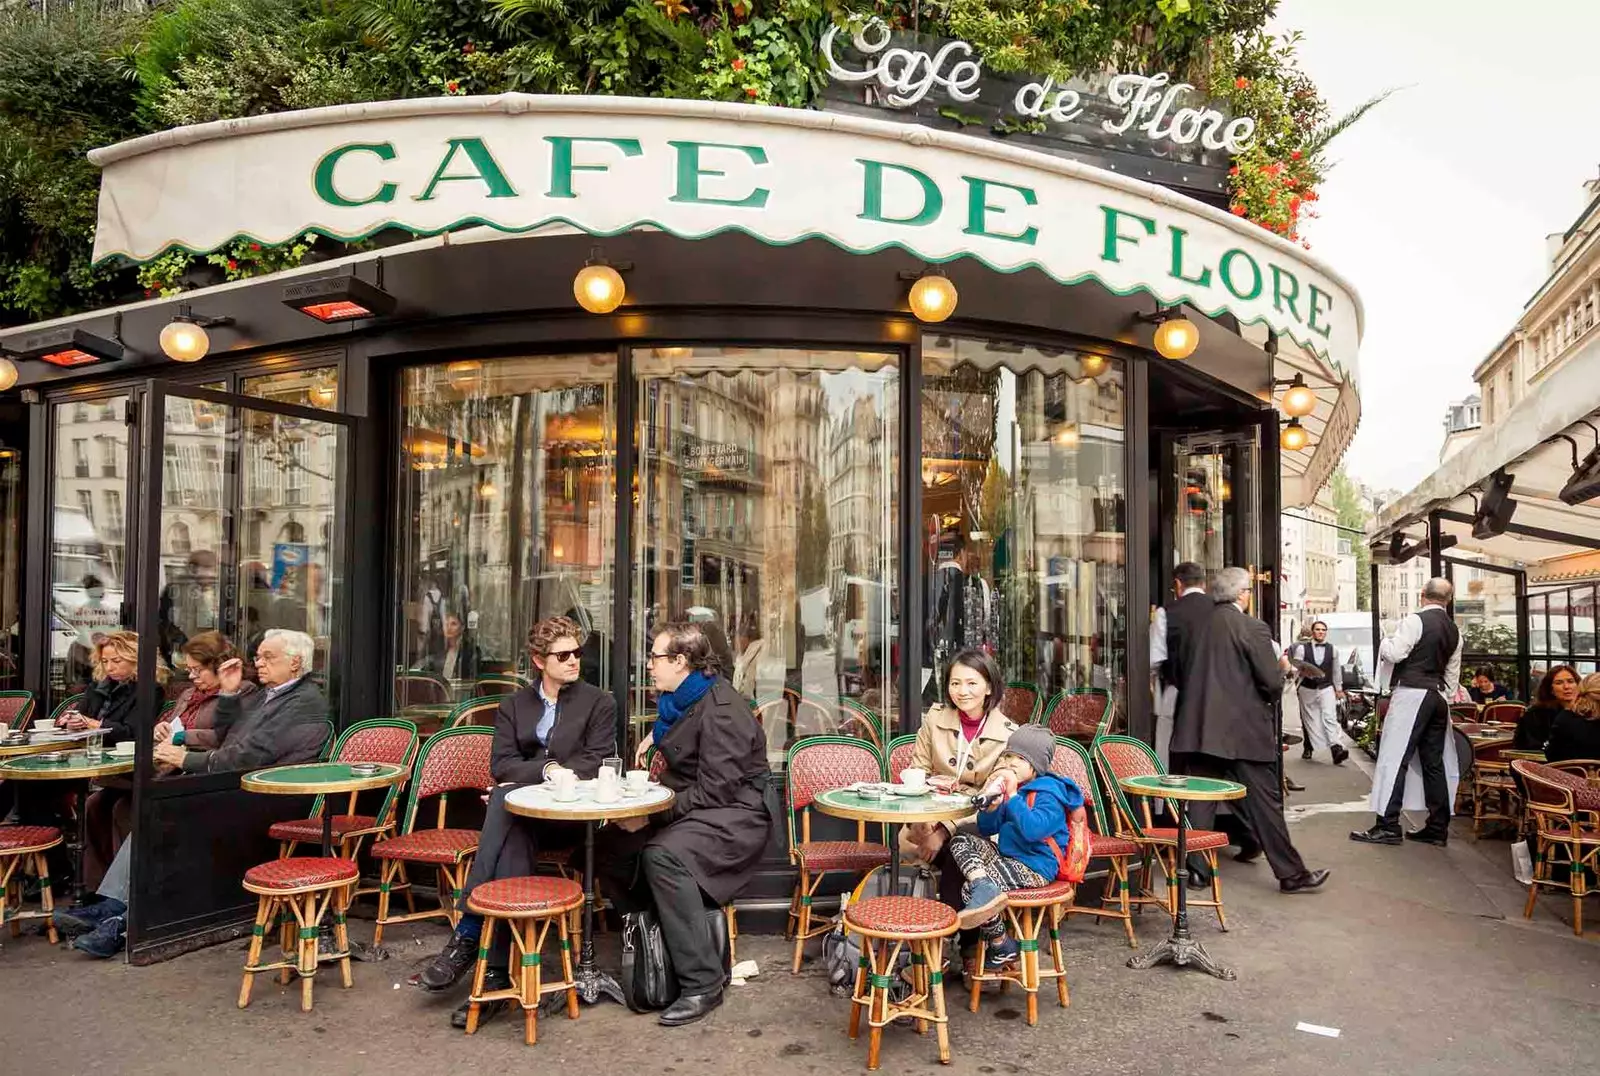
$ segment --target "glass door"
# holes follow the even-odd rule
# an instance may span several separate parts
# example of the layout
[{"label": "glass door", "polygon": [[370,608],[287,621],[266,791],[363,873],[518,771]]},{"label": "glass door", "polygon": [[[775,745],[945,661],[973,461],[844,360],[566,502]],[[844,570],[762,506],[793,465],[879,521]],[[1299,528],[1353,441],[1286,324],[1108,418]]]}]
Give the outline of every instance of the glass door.
[{"label": "glass door", "polygon": [[1175,565],[1189,560],[1202,565],[1209,580],[1224,567],[1241,566],[1252,574],[1254,608],[1259,612],[1270,577],[1261,569],[1260,455],[1255,425],[1246,431],[1211,431],[1168,435],[1163,438],[1161,459],[1166,463],[1161,518],[1170,521],[1162,545],[1169,553],[1156,577],[1154,591],[1164,599]]}]

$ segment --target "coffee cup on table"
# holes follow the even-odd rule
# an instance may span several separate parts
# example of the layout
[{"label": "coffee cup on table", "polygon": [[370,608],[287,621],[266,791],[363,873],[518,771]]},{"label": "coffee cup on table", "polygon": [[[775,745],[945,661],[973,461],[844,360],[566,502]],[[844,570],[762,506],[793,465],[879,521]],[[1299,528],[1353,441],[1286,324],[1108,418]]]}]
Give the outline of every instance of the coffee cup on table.
[{"label": "coffee cup on table", "polygon": [[621,783],[616,770],[606,767],[602,767],[597,776],[595,800],[600,803],[614,803],[619,799],[621,790]]},{"label": "coffee cup on table", "polygon": [[564,768],[554,768],[549,772],[547,780],[551,786],[553,798],[559,801],[569,802],[577,798],[577,778],[574,771]]},{"label": "coffee cup on table", "polygon": [[629,792],[635,794],[641,794],[647,791],[649,783],[649,771],[642,769],[628,770],[626,776],[626,787]]},{"label": "coffee cup on table", "polygon": [[925,769],[913,767],[902,769],[900,776],[901,783],[905,788],[918,790],[926,788],[928,775]]}]

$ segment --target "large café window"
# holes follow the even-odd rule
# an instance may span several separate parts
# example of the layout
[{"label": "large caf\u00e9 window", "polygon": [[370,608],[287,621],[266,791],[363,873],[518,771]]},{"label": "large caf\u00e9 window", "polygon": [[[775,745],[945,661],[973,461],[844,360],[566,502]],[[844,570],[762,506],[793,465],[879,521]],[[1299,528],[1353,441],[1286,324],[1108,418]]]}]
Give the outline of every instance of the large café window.
[{"label": "large caf\u00e9 window", "polygon": [[851,735],[881,744],[896,725],[896,541],[899,374],[892,354],[733,347],[681,347],[638,351],[637,497],[634,602],[638,611],[630,640],[633,736],[641,736],[654,712],[643,659],[650,651],[650,630],[671,619],[707,623],[735,687],[750,699],[766,732],[771,764],[781,766],[786,748],[801,736],[825,733]]},{"label": "large caf\u00e9 window", "polygon": [[1091,733],[1110,700],[1120,709],[1123,697],[1126,643],[1124,409],[1122,364],[1105,356],[940,335],[924,337],[924,387],[922,395],[922,574],[925,590],[923,702],[937,700],[951,655],[965,646],[990,651],[1012,685],[1004,704],[1015,721],[1041,713],[1061,735]]},{"label": "large caf\u00e9 window", "polygon": [[507,693],[532,680],[526,649],[527,631],[541,618],[566,614],[586,630],[582,676],[596,685],[609,686],[614,546],[615,356],[609,353],[455,361],[407,369],[402,383],[398,608],[395,662],[395,705],[425,728],[437,728],[455,705],[472,698]]}]

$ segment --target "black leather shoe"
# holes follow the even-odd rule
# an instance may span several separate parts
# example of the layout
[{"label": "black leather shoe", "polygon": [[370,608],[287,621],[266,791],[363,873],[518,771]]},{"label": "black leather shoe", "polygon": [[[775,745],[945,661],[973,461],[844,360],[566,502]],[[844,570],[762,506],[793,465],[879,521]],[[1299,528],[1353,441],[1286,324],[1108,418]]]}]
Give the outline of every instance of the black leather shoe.
[{"label": "black leather shoe", "polygon": [[1434,833],[1423,829],[1406,831],[1404,839],[1446,848],[1448,841],[1448,835]]},{"label": "black leather shoe", "polygon": [[1336,744],[1331,746],[1333,764],[1336,766],[1341,765],[1349,758],[1349,754],[1348,750]]},{"label": "black leather shoe", "polygon": [[[503,1012],[509,1004],[508,1000],[501,999],[480,1003],[478,1025],[480,1029]],[[509,988],[510,982],[508,973],[504,971],[486,970],[483,988],[485,992]],[[469,998],[451,1013],[451,1027],[457,1030],[465,1030],[471,1003]]]},{"label": "black leather shoe", "polygon": [[1403,844],[1401,832],[1386,829],[1375,824],[1371,829],[1363,831],[1352,831],[1349,835],[1350,840],[1360,843],[1397,846]]},{"label": "black leather shoe", "polygon": [[1280,880],[1280,890],[1285,893],[1309,892],[1322,886],[1332,874],[1328,869],[1309,870],[1293,878]]},{"label": "black leather shoe", "polygon": [[1305,786],[1299,784],[1291,778],[1285,777],[1285,787],[1288,792],[1305,792]]},{"label": "black leather shoe", "polygon": [[446,990],[453,986],[476,964],[478,940],[453,933],[445,948],[421,971],[418,984],[424,989],[433,992]]},{"label": "black leather shoe", "polygon": [[680,996],[678,1000],[661,1012],[657,1023],[669,1027],[686,1025],[702,1019],[723,1003],[724,991],[720,989],[712,993]]},{"label": "black leather shoe", "polygon": [[1208,889],[1211,885],[1210,872],[1191,867],[1187,871],[1187,884],[1190,889]]},{"label": "black leather shoe", "polygon": [[1301,757],[1304,760],[1309,760],[1313,758],[1314,750],[1308,739],[1304,743],[1302,748]]}]

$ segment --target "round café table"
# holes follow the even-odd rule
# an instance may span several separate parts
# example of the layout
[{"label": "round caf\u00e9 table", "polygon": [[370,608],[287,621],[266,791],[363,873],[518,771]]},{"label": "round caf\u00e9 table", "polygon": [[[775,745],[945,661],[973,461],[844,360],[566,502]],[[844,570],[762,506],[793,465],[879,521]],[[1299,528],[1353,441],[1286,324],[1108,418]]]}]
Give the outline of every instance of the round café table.
[{"label": "round caf\u00e9 table", "polygon": [[[71,750],[69,744],[54,740],[37,748],[34,753],[7,758],[0,762],[0,780],[67,781],[81,783],[86,801],[89,782],[100,777],[131,773],[134,768],[134,756],[102,751],[94,756],[83,750]],[[76,860],[73,888],[76,899],[81,902],[83,895],[83,857],[87,842],[87,810],[80,804],[77,814],[76,846],[73,850]]]},{"label": "round caf\u00e9 table", "polygon": [[285,765],[253,771],[241,777],[240,787],[247,791],[266,794],[291,795],[323,795],[322,828],[322,856],[330,858],[335,855],[332,828],[334,812],[326,796],[354,792],[390,786],[404,779],[409,772],[407,768],[391,764],[375,764],[377,773],[357,774],[353,772],[354,763],[319,762]]},{"label": "round caf\u00e9 table", "polygon": [[905,796],[887,793],[881,799],[863,797],[851,788],[838,788],[818,793],[812,802],[815,808],[828,815],[863,822],[887,825],[887,841],[890,852],[890,893],[899,894],[900,860],[898,844],[898,826],[904,824],[957,821],[975,813],[971,795],[935,793],[931,791],[915,796]]},{"label": "round caf\u00e9 table", "polygon": [[73,751],[73,744],[69,741],[50,739],[31,740],[18,744],[9,744],[0,743],[0,760],[56,751]]},{"label": "round caf\u00e9 table", "polygon": [[[1218,963],[1190,933],[1187,911],[1186,886],[1181,878],[1177,887],[1177,898],[1172,935],[1147,952],[1128,960],[1128,967],[1143,970],[1168,961],[1179,968],[1192,965],[1220,979],[1232,981],[1237,978],[1234,970]],[[1243,798],[1247,791],[1245,785],[1221,779],[1186,776],[1181,784],[1166,784],[1156,775],[1121,778],[1118,783],[1125,792],[1145,797],[1192,801],[1223,801]],[[1177,809],[1176,864],[1179,871],[1184,871],[1187,860],[1187,813]]]},{"label": "round caf\u00e9 table", "polygon": [[574,800],[557,800],[549,784],[533,784],[514,789],[505,797],[504,804],[509,813],[526,818],[585,823],[583,879],[584,897],[582,940],[576,977],[578,997],[586,1004],[595,1004],[604,996],[620,1004],[625,1003],[621,988],[613,978],[596,967],[594,950],[595,872],[594,858],[595,836],[598,825],[605,822],[647,816],[669,809],[676,795],[661,784],[651,783],[643,793],[631,795],[624,791],[618,801],[603,803],[596,799],[596,781],[580,781]]}]

